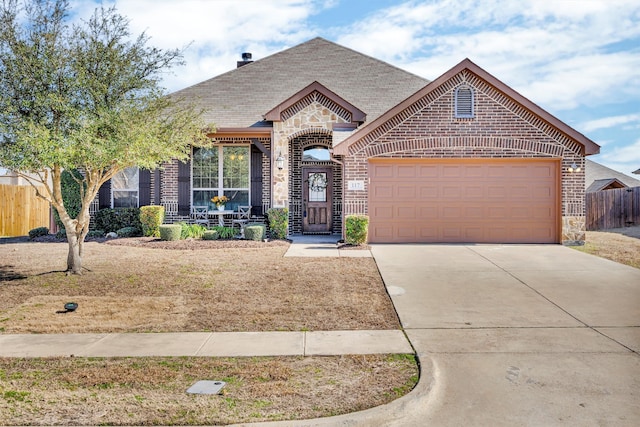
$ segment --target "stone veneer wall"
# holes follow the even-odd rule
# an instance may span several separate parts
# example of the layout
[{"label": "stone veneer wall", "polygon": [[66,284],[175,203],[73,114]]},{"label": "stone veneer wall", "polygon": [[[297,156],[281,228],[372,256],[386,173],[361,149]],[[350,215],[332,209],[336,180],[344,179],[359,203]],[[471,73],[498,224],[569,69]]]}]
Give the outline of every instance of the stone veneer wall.
[{"label": "stone veneer wall", "polygon": [[[288,108],[294,113],[285,115],[286,119],[280,122],[273,122],[273,146],[272,155],[274,164],[276,159],[280,154],[286,159],[285,166],[281,171],[274,167],[272,207],[289,207],[292,190],[290,186],[290,180],[296,174],[300,174],[301,163],[293,161],[297,153],[301,153],[300,142],[306,140],[298,138],[307,135],[325,135],[327,140],[330,144],[333,123],[346,123],[345,112],[341,109],[337,108],[329,101],[313,93],[301,100],[294,107]],[[293,216],[296,209],[290,209],[290,233],[298,233],[302,230],[298,226],[301,221],[301,217]],[[334,195],[336,192],[336,181],[334,181]],[[334,231],[340,230],[342,226],[338,226]],[[326,145],[325,141],[318,145]],[[294,223],[296,228],[291,228]],[[334,172],[334,180],[337,173]]]},{"label": "stone veneer wall", "polygon": [[[345,189],[344,215],[353,214],[367,214],[368,177],[367,170],[369,158],[551,158],[561,159],[561,190],[562,242],[566,244],[583,243],[585,236],[585,218],[584,157],[579,144],[525,109],[472,73],[465,70],[455,76],[349,148],[349,156],[345,156],[345,180],[363,180],[366,189],[359,191]],[[474,88],[474,101],[475,117],[470,119],[454,118],[454,92],[456,87],[464,83]],[[568,167],[573,163],[580,165],[582,172],[568,173]]]}]

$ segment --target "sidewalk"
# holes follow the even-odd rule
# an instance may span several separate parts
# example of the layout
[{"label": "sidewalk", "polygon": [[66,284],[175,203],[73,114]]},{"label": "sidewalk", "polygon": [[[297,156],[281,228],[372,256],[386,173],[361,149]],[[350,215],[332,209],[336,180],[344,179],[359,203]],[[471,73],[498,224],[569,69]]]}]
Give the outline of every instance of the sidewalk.
[{"label": "sidewalk", "polygon": [[377,331],[327,331],[297,332],[232,332],[142,333],[82,334],[18,334],[0,335],[0,357],[135,357],[156,356],[160,357],[183,356],[223,357],[258,356],[321,356],[328,355],[363,354],[414,353],[412,348],[403,332],[399,330],[381,330]]},{"label": "sidewalk", "polygon": [[292,243],[284,256],[287,257],[353,257],[363,257],[367,258],[372,257],[371,251],[362,249],[338,249],[337,243],[341,236],[335,235],[302,235],[300,236],[291,236]]}]

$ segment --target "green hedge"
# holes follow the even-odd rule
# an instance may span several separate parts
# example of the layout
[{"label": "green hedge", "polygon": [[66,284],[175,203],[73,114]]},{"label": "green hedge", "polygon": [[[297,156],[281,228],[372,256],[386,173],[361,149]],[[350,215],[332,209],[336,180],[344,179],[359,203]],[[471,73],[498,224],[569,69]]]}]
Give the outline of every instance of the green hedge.
[{"label": "green hedge", "polygon": [[142,225],[140,221],[140,208],[118,208],[114,209],[102,209],[95,213],[95,228],[106,231],[104,233],[115,232],[126,227],[134,227],[141,231],[142,231]]},{"label": "green hedge", "polygon": [[150,206],[146,206],[140,207],[140,219],[143,235],[149,237],[159,237],[159,226],[163,224],[165,213],[165,208],[162,206],[152,205]]},{"label": "green hedge", "polygon": [[129,237],[135,237],[140,235],[140,231],[138,228],[134,227],[124,227],[116,231],[118,237],[124,238]]},{"label": "green hedge", "polygon": [[179,224],[163,224],[165,225],[160,225],[159,229],[160,239],[168,241],[176,241],[181,239],[182,226]]},{"label": "green hedge", "polygon": [[347,244],[358,245],[363,244],[367,242],[368,232],[368,227],[369,217],[364,215],[348,215],[345,221],[345,225],[346,233],[345,240]]},{"label": "green hedge", "polygon": [[266,226],[263,224],[249,224],[244,227],[244,238],[248,240],[261,241],[266,238]]},{"label": "green hedge", "polygon": [[288,208],[272,208],[267,211],[267,216],[269,224],[269,229],[271,237],[277,239],[287,239],[288,221],[289,212]]},{"label": "green hedge", "polygon": [[49,233],[49,228],[45,227],[39,227],[29,230],[28,234],[30,239],[32,239],[43,236],[47,236]]},{"label": "green hedge", "polygon": [[217,240],[218,238],[218,232],[215,230],[208,230],[204,232],[203,237],[202,235],[203,240]]}]

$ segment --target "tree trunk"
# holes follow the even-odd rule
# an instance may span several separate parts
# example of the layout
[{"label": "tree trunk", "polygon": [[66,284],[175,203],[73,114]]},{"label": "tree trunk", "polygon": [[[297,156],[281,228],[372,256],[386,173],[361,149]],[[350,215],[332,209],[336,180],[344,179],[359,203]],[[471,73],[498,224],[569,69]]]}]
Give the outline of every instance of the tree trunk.
[{"label": "tree trunk", "polygon": [[69,250],[67,260],[67,274],[73,274],[82,275],[82,239],[78,235],[78,234],[71,230],[67,230],[67,238],[69,246]]}]

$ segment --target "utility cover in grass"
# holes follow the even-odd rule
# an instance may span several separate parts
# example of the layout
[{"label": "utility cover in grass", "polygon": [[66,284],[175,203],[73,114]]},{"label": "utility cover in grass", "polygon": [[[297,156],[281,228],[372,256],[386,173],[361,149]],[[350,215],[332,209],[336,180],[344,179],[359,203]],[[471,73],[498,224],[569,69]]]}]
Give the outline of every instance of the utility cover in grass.
[{"label": "utility cover in grass", "polygon": [[201,380],[192,385],[187,391],[187,393],[194,394],[219,394],[226,384],[225,382],[221,381]]}]

